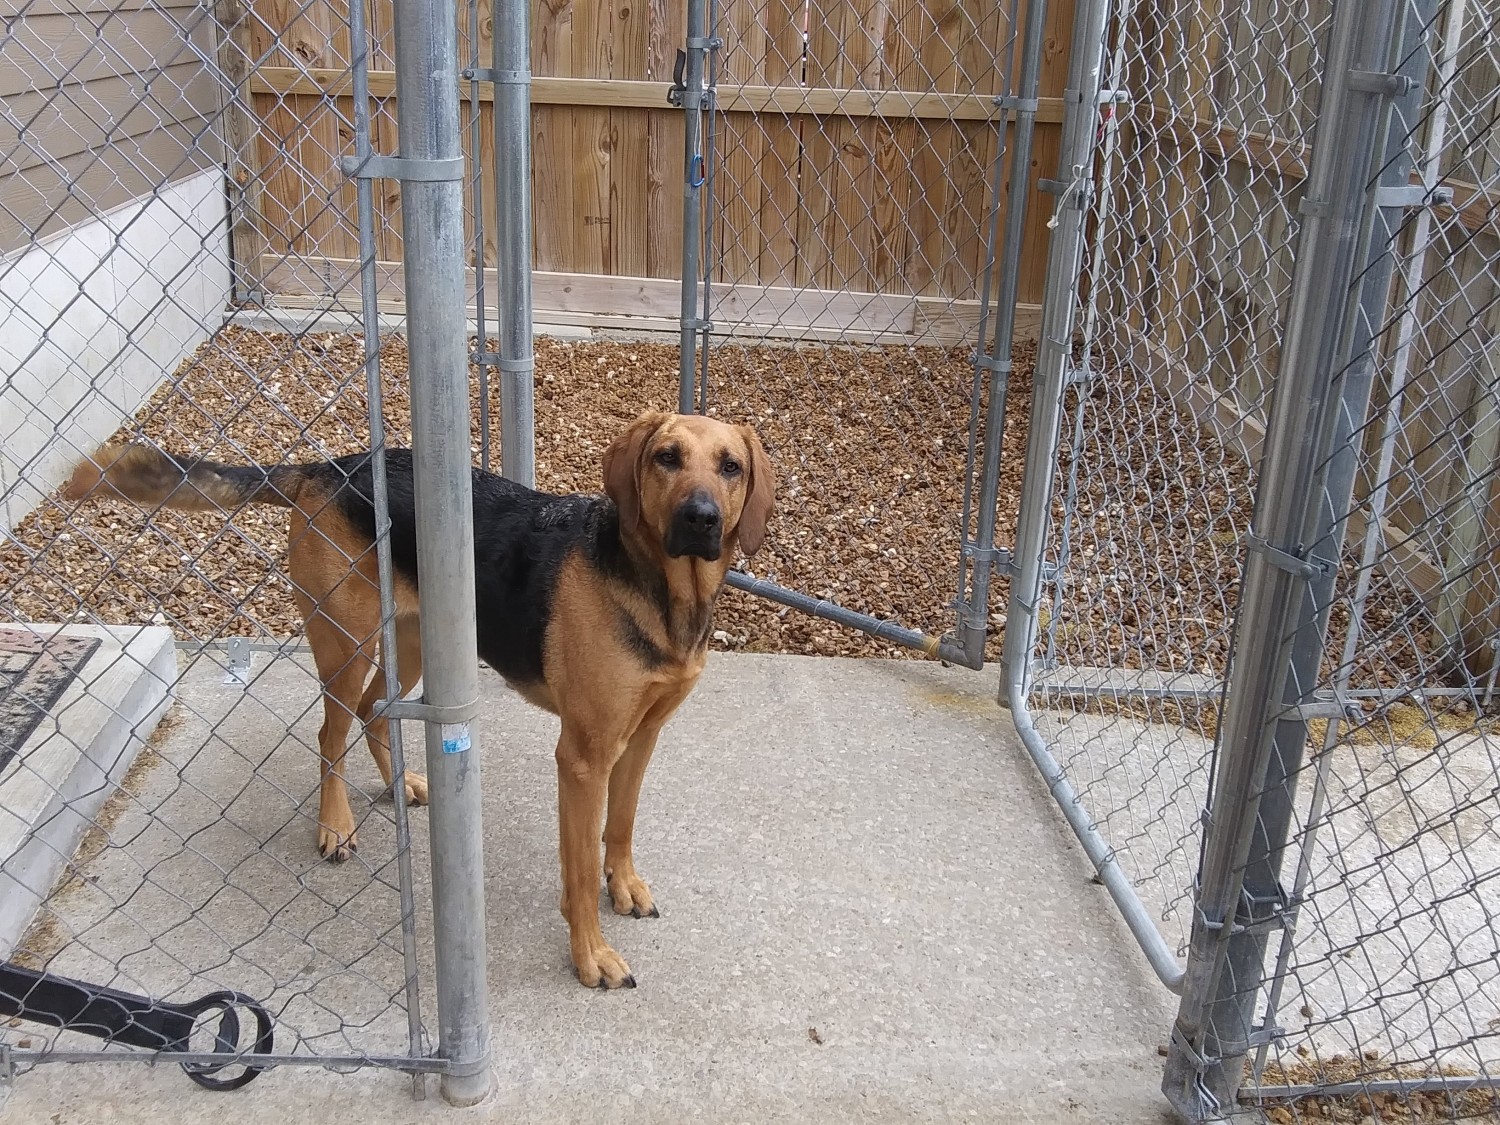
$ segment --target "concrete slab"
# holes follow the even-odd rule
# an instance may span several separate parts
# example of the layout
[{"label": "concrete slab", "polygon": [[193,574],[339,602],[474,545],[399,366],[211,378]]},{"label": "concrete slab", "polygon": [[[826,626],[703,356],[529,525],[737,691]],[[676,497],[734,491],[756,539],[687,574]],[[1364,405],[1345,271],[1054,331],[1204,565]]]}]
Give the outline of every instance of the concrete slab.
[{"label": "concrete slab", "polygon": [[[29,712],[9,736],[0,728],[0,957],[7,956],[76,850],[85,832],[134,762],[169,705],[177,668],[173,636],[167,628],[39,624],[0,628],[0,652],[8,652],[16,666],[8,697]],[[51,678],[38,665],[54,664]],[[33,701],[27,698],[33,690],[43,695]],[[11,736],[20,744],[5,745]]]},{"label": "concrete slab", "polygon": [[[3,1117],[7,1121],[210,1121],[230,1112],[267,1120],[370,1123],[421,1120],[591,1121],[937,1121],[1162,1123],[1169,1119],[1156,1087],[1173,1004],[1144,965],[996,704],[994,677],[918,663],[715,655],[698,691],[669,727],[647,778],[637,836],[637,859],[663,911],[660,920],[605,917],[605,933],[630,962],[641,987],[616,994],[586,991],[571,977],[558,901],[552,720],[485,678],[485,711],[474,727],[485,753],[488,931],[496,1062],[494,1093],[485,1105],[464,1111],[409,1100],[406,1077],[377,1070],[347,1075],[284,1066],[232,1096],[198,1091],[174,1067],[44,1065],[19,1077]],[[302,657],[258,662],[244,691],[223,685],[223,653],[192,662],[179,686],[181,722],[156,747],[160,759],[76,890],[50,903],[64,941],[53,966],[181,997],[233,986],[270,999],[279,1019],[277,1051],[401,1050],[406,1016],[391,1000],[401,981],[388,801],[370,801],[358,860],[337,869],[313,857],[315,689]],[[424,809],[413,814],[422,976],[430,980]],[[362,751],[350,759],[354,780],[374,790],[374,768]]]}]

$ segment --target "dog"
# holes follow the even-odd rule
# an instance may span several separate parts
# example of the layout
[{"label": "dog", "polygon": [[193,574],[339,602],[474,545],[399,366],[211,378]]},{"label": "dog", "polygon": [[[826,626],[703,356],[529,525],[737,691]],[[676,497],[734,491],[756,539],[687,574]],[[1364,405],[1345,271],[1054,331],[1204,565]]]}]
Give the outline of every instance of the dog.
[{"label": "dog", "polygon": [[[633,832],[642,778],[664,725],[693,689],[705,665],[711,617],[736,549],[751,557],[761,548],[775,503],[775,474],[756,431],[705,417],[648,412],[629,425],[602,455],[603,496],[544,494],[476,468],[472,472],[478,656],[528,701],[560,716],[561,732],[556,748],[563,914],[569,929],[572,962],[581,983],[592,988],[635,987],[627,962],[603,939],[599,917],[601,826],[604,881],[617,914],[658,917],[655,900],[633,861]],[[71,499],[113,494],[147,506],[228,513],[246,503],[283,506],[290,510],[288,572],[323,689],[320,802],[316,842],[322,856],[343,862],[357,849],[356,827],[343,776],[351,720],[358,718],[385,785],[393,785],[386,718],[372,716],[386,684],[377,653],[381,625],[370,453],[354,454],[323,463],[231,466],[133,443],[106,447],[77,466],[64,492]],[[394,447],[385,453],[396,599],[396,663],[401,695],[409,693],[422,675],[412,453]],[[409,770],[402,779],[407,802],[426,803],[427,781]]]}]

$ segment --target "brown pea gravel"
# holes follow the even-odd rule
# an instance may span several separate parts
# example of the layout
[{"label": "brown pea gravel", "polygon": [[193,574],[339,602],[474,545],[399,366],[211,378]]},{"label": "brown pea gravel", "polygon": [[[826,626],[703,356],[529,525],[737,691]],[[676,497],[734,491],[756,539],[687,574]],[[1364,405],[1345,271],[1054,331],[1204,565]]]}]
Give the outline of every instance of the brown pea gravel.
[{"label": "brown pea gravel", "polygon": [[[763,551],[746,565],[755,575],[915,629],[938,633],[953,627],[972,369],[967,348],[744,346],[728,342],[711,353],[711,413],[756,426],[779,473],[778,508]],[[1074,583],[1055,608],[1047,599],[1042,610],[1060,662],[1202,672],[1223,668],[1238,570],[1238,541],[1250,522],[1251,484],[1245,467],[1124,367],[1099,380],[1077,481],[1079,517],[1071,545]],[[169,623],[183,639],[285,638],[301,628],[283,572],[286,512],[247,506],[232,516],[141,510],[125,502],[99,499],[75,505],[53,497],[26,518],[0,551],[0,616],[33,621],[96,619],[112,624]],[[144,437],[176,452],[232,461],[314,460],[367,448],[369,428],[360,336],[338,333],[292,336],[230,326],[202,346],[115,437]],[[641,410],[676,408],[677,346],[613,340],[565,342],[542,337],[536,341],[536,455],[539,486],[554,491],[597,491],[603,448]],[[715,616],[715,646],[758,652],[905,657],[914,653],[730,589]],[[1022,344],[1011,376],[997,527],[1009,543],[1018,508],[1034,350]],[[407,354],[405,340],[394,335],[381,343],[384,419],[393,443],[410,444]],[[1370,673],[1383,682],[1414,674],[1424,653],[1406,644]],[[997,659],[1003,637],[1005,581],[992,588],[988,658]],[[1385,588],[1372,611],[1398,621],[1404,606]],[[498,466],[498,387],[491,387],[492,461]],[[1060,523],[1069,467],[1065,456],[1052,515]],[[474,373],[474,454],[479,457],[478,373]]]}]

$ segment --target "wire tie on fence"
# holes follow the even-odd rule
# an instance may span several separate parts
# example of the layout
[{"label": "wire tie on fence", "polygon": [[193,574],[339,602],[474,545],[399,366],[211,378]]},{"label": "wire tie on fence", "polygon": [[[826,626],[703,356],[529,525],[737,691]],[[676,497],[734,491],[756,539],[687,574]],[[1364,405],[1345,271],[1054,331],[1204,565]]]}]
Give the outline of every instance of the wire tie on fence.
[{"label": "wire tie on fence", "polygon": [[1271,565],[1305,579],[1310,579],[1326,574],[1326,569],[1323,565],[1306,560],[1295,554],[1275,547],[1255,534],[1246,535],[1247,548],[1261,554]]},{"label": "wire tie on fence", "polygon": [[339,164],[345,175],[358,179],[387,179],[405,182],[442,182],[463,180],[465,176],[464,157],[433,159],[406,158],[398,156],[372,155],[366,158],[344,157]]}]

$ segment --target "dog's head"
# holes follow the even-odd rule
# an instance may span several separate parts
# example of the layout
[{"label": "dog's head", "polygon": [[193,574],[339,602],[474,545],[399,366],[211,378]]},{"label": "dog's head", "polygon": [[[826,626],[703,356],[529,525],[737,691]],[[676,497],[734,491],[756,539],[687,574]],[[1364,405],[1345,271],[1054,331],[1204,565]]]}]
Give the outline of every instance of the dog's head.
[{"label": "dog's head", "polygon": [[737,542],[746,555],[754,555],[762,544],[774,501],[776,477],[756,432],[748,426],[733,425],[702,416],[647,413],[638,418],[607,450],[602,461],[605,491],[618,507],[622,532],[652,537],[670,558],[689,556],[715,562]]}]

